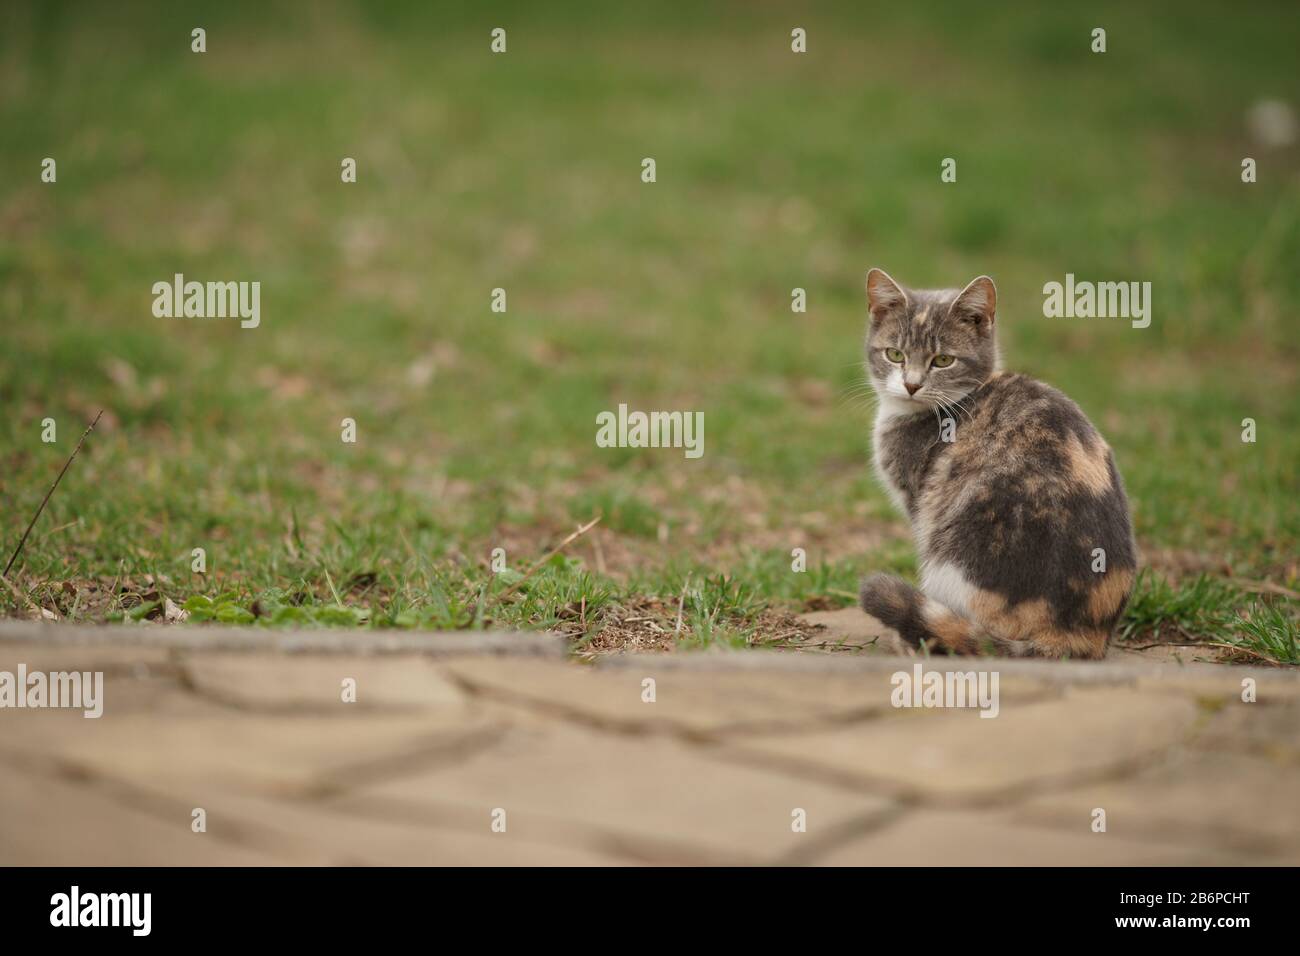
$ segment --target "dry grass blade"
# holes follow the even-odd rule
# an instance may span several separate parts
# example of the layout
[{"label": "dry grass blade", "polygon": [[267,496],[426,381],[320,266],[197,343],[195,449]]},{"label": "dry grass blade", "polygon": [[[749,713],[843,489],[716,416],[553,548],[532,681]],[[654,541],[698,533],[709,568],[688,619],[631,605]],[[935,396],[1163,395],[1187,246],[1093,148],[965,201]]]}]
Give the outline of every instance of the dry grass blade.
[{"label": "dry grass blade", "polygon": [[84,432],[50,488],[41,503],[23,534],[0,577],[7,577],[10,570],[21,552],[32,529],[42,513],[55,490],[82,446],[83,442],[101,418],[103,413],[102,408]]},{"label": "dry grass blade", "polygon": [[552,558],[575,540],[590,530],[601,520],[602,516],[598,515],[586,524],[581,526],[562,541],[557,546],[536,562],[517,580],[497,596],[495,600],[503,600],[517,589]]},{"label": "dry grass blade", "polygon": [[677,609],[676,622],[674,633],[676,635],[680,635],[683,624],[683,616],[684,600],[689,586],[690,578],[688,574],[684,582]]},{"label": "dry grass blade", "polygon": [[1282,586],[1270,581],[1255,581],[1237,578],[1228,578],[1229,582],[1234,584],[1243,589],[1252,593],[1265,594],[1275,594],[1295,600],[1300,600],[1300,592]]}]

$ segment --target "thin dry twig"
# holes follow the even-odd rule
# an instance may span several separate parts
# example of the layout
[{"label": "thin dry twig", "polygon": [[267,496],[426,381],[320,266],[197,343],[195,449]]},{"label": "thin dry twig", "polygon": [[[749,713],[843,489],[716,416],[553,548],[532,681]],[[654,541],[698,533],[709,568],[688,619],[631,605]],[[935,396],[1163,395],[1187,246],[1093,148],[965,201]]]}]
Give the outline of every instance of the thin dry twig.
[{"label": "thin dry twig", "polygon": [[79,522],[80,519],[68,522],[42,534],[39,538],[42,540],[68,528],[76,526]]},{"label": "thin dry twig", "polygon": [[581,526],[562,541],[557,546],[536,562],[516,581],[493,599],[501,601],[512,593],[547,562],[571,543],[591,529],[601,520],[602,516],[598,515],[586,524]]},{"label": "thin dry twig", "polygon": [[1235,578],[1228,578],[1229,582],[1236,585],[1249,592],[1274,594],[1293,599],[1300,600],[1300,593],[1269,581],[1257,581]]},{"label": "thin dry twig", "polygon": [[1251,649],[1245,646],[1223,642],[1202,641],[1194,642],[1155,642],[1139,645],[1133,645],[1120,642],[1116,646],[1123,650],[1136,651],[1165,646],[1175,647],[1222,648],[1247,654],[1270,663],[1277,664],[1281,663],[1274,658]]},{"label": "thin dry twig", "polygon": [[74,459],[80,450],[85,439],[93,429],[103,415],[102,408],[84,432],[50,488],[44,498],[23,534],[15,550],[0,577],[7,577],[10,570],[21,552],[32,529],[42,513],[55,490]]},{"label": "thin dry twig", "polygon": [[1116,642],[1115,646],[1122,650],[1137,651],[1165,646],[1180,647],[1197,647],[1214,646],[1204,642],[1165,642],[1161,641],[1138,645],[1134,645],[1121,642]]},{"label": "thin dry twig", "polygon": [[1267,661],[1278,666],[1283,663],[1268,655],[1253,650],[1245,646],[1223,642],[1205,642],[1205,646],[1217,647],[1247,654],[1261,660]]},{"label": "thin dry twig", "polygon": [[824,648],[835,650],[843,650],[860,651],[875,644],[879,640],[878,636],[870,641],[859,644],[842,641],[805,642],[791,639],[786,637],[778,638],[772,646],[779,648],[793,648],[797,649]]}]

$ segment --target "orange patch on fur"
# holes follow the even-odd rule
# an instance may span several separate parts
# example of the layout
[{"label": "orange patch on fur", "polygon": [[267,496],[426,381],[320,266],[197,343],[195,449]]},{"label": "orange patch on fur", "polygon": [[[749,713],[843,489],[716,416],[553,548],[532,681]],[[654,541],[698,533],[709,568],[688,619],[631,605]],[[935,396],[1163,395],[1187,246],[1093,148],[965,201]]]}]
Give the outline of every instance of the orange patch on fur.
[{"label": "orange patch on fur", "polygon": [[1082,484],[1095,495],[1102,495],[1111,488],[1111,483],[1107,457],[1107,446],[1099,439],[1093,442],[1090,447],[1085,448],[1076,435],[1071,432],[1064,445],[1068,469],[1072,479]]},{"label": "orange patch on fur", "polygon": [[[1054,658],[1094,659],[1104,657],[1111,627],[1099,627],[1068,631],[1056,626],[1049,601],[1041,598],[1010,605],[1000,594],[982,589],[971,598],[970,607],[974,621],[969,622],[947,612],[955,620],[950,622],[939,615],[926,614],[926,622],[945,645],[949,644],[960,653],[976,653],[975,634],[986,633],[996,639],[1021,646],[1019,651],[1012,649],[1012,653],[1029,653]],[[1111,623],[1120,606],[1130,592],[1134,577],[1133,571],[1126,569],[1109,572],[1103,581],[1096,584],[1089,595],[1089,612],[1098,625]],[[1105,608],[1099,617],[1097,608]]]},{"label": "orange patch on fur", "polygon": [[1134,571],[1130,569],[1113,569],[1101,575],[1099,580],[1091,587],[1088,597],[1088,614],[1094,622],[1101,623],[1112,620],[1131,592],[1135,577]]},{"label": "orange patch on fur", "polygon": [[1038,633],[1051,629],[1051,609],[1046,599],[1041,598],[1009,606],[1003,597],[993,592],[980,590],[971,598],[970,607],[976,620],[995,636],[1010,641],[1028,641]]},{"label": "orange patch on fur", "polygon": [[1022,480],[1024,492],[1027,496],[1033,496],[1038,494],[1044,490],[1048,483],[1046,479],[1042,476],[1034,473],[1030,473],[1023,476]]},{"label": "orange patch on fur", "polygon": [[1081,631],[1068,631],[1050,630],[1039,634],[1030,642],[1036,653],[1045,657],[1080,659],[1097,659],[1105,656],[1107,643],[1109,638],[1109,630],[1090,629]]},{"label": "orange patch on fur", "polygon": [[922,617],[927,627],[933,632],[942,648],[957,654],[974,654],[978,651],[971,622],[933,601],[928,600],[922,610]]}]

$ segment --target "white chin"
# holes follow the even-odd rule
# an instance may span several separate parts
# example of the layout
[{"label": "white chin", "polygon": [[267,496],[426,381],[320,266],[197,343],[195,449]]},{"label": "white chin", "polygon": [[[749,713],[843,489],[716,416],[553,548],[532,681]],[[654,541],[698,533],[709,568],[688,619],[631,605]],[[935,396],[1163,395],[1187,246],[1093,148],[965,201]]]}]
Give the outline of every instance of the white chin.
[{"label": "white chin", "polygon": [[897,415],[901,414],[908,415],[916,414],[925,411],[931,407],[928,403],[910,396],[900,396],[891,392],[885,394],[881,407],[883,413]]}]

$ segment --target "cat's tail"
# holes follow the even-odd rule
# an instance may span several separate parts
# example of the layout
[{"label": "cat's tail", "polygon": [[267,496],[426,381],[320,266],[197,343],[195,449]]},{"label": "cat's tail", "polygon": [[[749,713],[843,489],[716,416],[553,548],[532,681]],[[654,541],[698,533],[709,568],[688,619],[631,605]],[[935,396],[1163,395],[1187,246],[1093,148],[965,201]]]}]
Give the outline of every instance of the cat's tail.
[{"label": "cat's tail", "polygon": [[957,614],[896,576],[875,572],[863,580],[860,589],[860,603],[865,611],[896,631],[908,645],[919,648],[923,644],[930,652],[956,654],[978,654],[984,644],[996,644],[986,637],[977,635],[975,623]]}]

